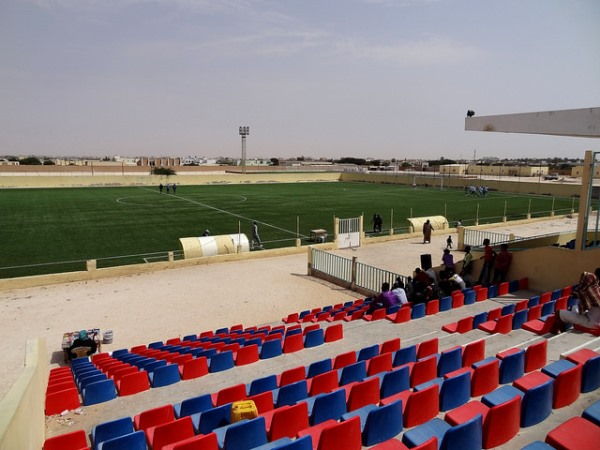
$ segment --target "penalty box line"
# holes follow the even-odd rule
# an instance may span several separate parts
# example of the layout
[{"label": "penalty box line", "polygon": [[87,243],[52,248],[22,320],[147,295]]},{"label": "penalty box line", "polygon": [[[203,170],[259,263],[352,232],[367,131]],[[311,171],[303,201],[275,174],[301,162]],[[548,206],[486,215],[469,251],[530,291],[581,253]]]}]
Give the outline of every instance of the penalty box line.
[{"label": "penalty box line", "polygon": [[[183,200],[196,205],[211,209],[215,211],[235,217],[241,219],[251,221],[255,221],[259,224],[287,233],[291,234],[296,235],[296,232],[292,231],[264,222],[254,219],[219,208],[210,205],[174,194],[169,197],[175,197],[178,199]],[[156,193],[155,189],[144,188],[140,188],[149,191]],[[300,235],[305,238],[307,236]]]}]

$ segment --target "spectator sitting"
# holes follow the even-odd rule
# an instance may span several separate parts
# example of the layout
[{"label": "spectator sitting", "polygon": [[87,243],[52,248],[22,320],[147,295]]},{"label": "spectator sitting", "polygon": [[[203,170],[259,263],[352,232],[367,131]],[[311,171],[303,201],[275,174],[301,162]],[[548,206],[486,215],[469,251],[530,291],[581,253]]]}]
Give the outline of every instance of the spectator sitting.
[{"label": "spectator sitting", "polygon": [[78,337],[72,343],[69,348],[69,355],[72,359],[77,357],[77,354],[73,353],[73,349],[80,347],[88,347],[91,349],[87,351],[87,357],[95,353],[97,348],[96,342],[88,336],[87,330],[81,330]]},{"label": "spectator sitting", "polygon": [[395,306],[398,305],[398,301],[396,297],[390,290],[390,286],[388,282],[384,282],[382,285],[381,292],[371,303],[371,306],[369,307],[368,314],[372,314],[375,310],[383,307],[387,308],[391,306]]},{"label": "spectator sitting", "polygon": [[395,296],[397,300],[397,304],[404,304],[408,303],[408,300],[406,292],[404,288],[405,286],[403,282],[399,279],[397,279],[393,286],[392,292]]},{"label": "spectator sitting", "polygon": [[560,310],[555,312],[555,320],[550,333],[557,334],[566,330],[566,324],[569,323],[579,325],[587,328],[600,329],[600,288],[599,281],[594,273],[583,272],[580,278],[578,287],[574,292],[578,299],[578,305],[574,306],[571,311],[567,310]]}]

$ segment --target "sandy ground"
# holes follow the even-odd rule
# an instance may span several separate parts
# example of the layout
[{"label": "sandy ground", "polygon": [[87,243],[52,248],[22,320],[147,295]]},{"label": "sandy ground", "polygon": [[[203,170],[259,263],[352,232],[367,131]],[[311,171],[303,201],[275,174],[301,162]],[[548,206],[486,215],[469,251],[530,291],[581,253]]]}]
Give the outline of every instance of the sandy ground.
[{"label": "sandy ground", "polygon": [[[307,255],[297,255],[169,270],[155,273],[92,281],[0,292],[0,313],[3,321],[0,330],[0,350],[3,358],[0,367],[0,399],[4,396],[20,374],[24,365],[25,343],[28,338],[42,338],[46,340],[51,368],[62,364],[63,356],[60,344],[63,332],[89,328],[113,331],[113,343],[102,347],[103,352],[223,327],[238,323],[248,326],[277,322],[289,313],[324,305],[343,302],[356,298],[356,294],[325,282],[307,276]],[[421,253],[430,253],[435,266],[441,257],[447,234],[435,236],[431,245],[423,245],[420,237],[364,246],[357,249],[339,251],[343,254],[358,256],[360,261],[407,275],[419,265]],[[559,231],[570,231],[576,229],[576,219],[559,218],[554,220],[510,227],[504,225],[493,230],[499,232],[513,232],[520,237]],[[461,252],[456,252],[455,261],[462,260]],[[455,244],[458,237],[453,233]]]}]

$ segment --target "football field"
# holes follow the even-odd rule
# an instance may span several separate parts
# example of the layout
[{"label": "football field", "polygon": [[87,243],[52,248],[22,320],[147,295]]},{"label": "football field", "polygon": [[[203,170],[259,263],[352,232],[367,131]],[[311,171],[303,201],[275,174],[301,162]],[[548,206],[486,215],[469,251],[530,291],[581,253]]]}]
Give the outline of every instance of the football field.
[{"label": "football field", "polygon": [[384,220],[382,234],[388,234],[391,226],[395,233],[407,232],[407,218],[442,214],[453,224],[460,219],[464,225],[473,225],[477,217],[480,223],[500,222],[505,213],[509,220],[523,219],[529,211],[533,217],[548,216],[552,209],[558,214],[565,214],[578,205],[578,201],[567,198],[489,192],[486,197],[466,196],[463,190],[400,186],[383,184],[333,182],[317,183],[212,185],[178,186],[177,193],[160,193],[157,187],[106,187],[0,190],[2,249],[0,253],[0,278],[83,269],[82,261],[96,258],[99,267],[159,260],[165,260],[167,251],[180,252],[179,238],[199,236],[208,228],[211,235],[245,233],[250,240],[252,221],[258,222],[263,245],[267,249],[295,245],[295,238],[307,239],[311,229],[324,228],[332,237],[334,217],[349,218],[364,215],[365,230],[370,232],[372,214],[380,214]]}]

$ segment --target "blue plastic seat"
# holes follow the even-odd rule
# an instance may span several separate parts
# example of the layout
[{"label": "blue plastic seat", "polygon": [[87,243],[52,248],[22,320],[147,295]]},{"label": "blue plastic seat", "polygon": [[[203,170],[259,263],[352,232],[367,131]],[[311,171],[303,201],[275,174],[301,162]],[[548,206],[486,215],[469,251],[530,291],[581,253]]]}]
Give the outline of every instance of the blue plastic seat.
[{"label": "blue plastic seat", "polygon": [[501,358],[499,356],[503,354],[501,352],[496,356],[500,358],[499,370],[499,383],[502,384],[510,383],[523,376],[524,375],[525,359],[525,351],[521,348],[519,351],[506,354]]},{"label": "blue plastic seat", "polygon": [[83,405],[87,406],[108,401],[116,398],[116,388],[113,379],[105,379],[105,380],[93,382],[87,385],[84,389],[82,394],[83,398]]},{"label": "blue plastic seat", "polygon": [[119,357],[129,354],[129,350],[127,349],[118,349],[112,351],[111,356],[114,358],[119,359]]},{"label": "blue plastic seat", "polygon": [[489,312],[485,311],[474,315],[473,320],[473,329],[477,329],[478,325],[487,321],[488,313]]},{"label": "blue plastic seat", "polygon": [[521,448],[521,450],[556,450],[555,448],[544,442],[537,440],[538,441],[534,441],[527,445]]},{"label": "blue plastic seat", "polygon": [[151,386],[154,388],[166,386],[177,383],[181,380],[180,375],[178,367],[178,364],[171,364],[163,366],[157,368],[152,372],[148,375]]},{"label": "blue plastic seat", "polygon": [[267,359],[275,357],[282,355],[283,351],[282,342],[280,339],[272,339],[274,340],[265,341],[262,345],[260,352],[260,359]]},{"label": "blue plastic seat", "polygon": [[248,396],[256,395],[264,392],[273,390],[277,388],[277,376],[274,374],[252,380],[248,388]]},{"label": "blue plastic seat", "polygon": [[532,426],[542,422],[552,413],[552,404],[554,380],[550,379],[545,382],[526,390],[522,398],[521,405],[521,416],[520,425],[522,428]]},{"label": "blue plastic seat", "polygon": [[448,311],[452,309],[452,297],[450,296],[445,296],[440,299],[439,306],[439,312]]},{"label": "blue plastic seat", "polygon": [[512,314],[514,314],[515,310],[515,305],[514,303],[510,303],[503,306],[501,310],[501,316]]},{"label": "blue plastic seat", "polygon": [[467,289],[464,293],[464,305],[470,305],[475,303],[476,301],[476,291],[471,289]]},{"label": "blue plastic seat", "polygon": [[165,360],[155,360],[145,364],[144,368],[149,374],[155,371],[156,369],[167,365],[167,361]]},{"label": "blue plastic seat", "polygon": [[146,450],[146,439],[144,431],[135,431],[135,432],[110,439],[104,441],[99,444],[98,450]]},{"label": "blue plastic seat", "polygon": [[522,326],[527,320],[528,314],[528,310],[524,309],[525,310],[521,310],[514,313],[513,318],[512,329],[515,330],[520,329]]},{"label": "blue plastic seat", "polygon": [[509,293],[511,293],[519,290],[519,280],[517,279],[515,280],[511,280],[509,283]]},{"label": "blue plastic seat", "polygon": [[265,418],[260,416],[250,420],[245,419],[222,428],[218,428],[214,430],[220,448],[224,450],[247,450],[267,443],[267,438]]},{"label": "blue plastic seat", "polygon": [[78,381],[77,384],[81,393],[89,384],[108,379],[106,375],[102,373],[96,373],[94,372],[81,377]]},{"label": "blue plastic seat", "polygon": [[313,330],[309,331],[304,337],[304,348],[310,348],[315,347],[324,344],[324,329],[320,328]]},{"label": "blue plastic seat", "polygon": [[164,343],[161,341],[154,341],[156,342],[149,343],[147,347],[150,349],[159,349],[163,347],[164,347]]},{"label": "blue plastic seat", "polygon": [[212,408],[213,407],[211,394],[204,394],[202,395],[186,399],[179,403],[174,404],[173,406],[176,419],[202,412]]},{"label": "blue plastic seat", "polygon": [[446,374],[450,372],[460,369],[462,366],[462,347],[456,347],[444,351],[440,354],[437,365],[437,373],[438,377],[442,377]]},{"label": "blue plastic seat", "polygon": [[442,419],[435,418],[425,423],[404,432],[402,442],[410,448],[415,447],[427,441],[435,436],[438,441],[438,448],[441,450],[480,450],[482,447],[482,414],[477,414],[471,419],[453,427]]},{"label": "blue plastic seat", "polygon": [[294,405],[297,401],[305,399],[308,397],[308,391],[307,384],[306,380],[302,380],[283,386],[274,392],[274,399],[275,407],[278,408],[285,405]]},{"label": "blue plastic seat", "polygon": [[233,352],[229,350],[217,353],[210,358],[209,372],[213,373],[231,369],[235,365],[234,361]]},{"label": "blue plastic seat", "polygon": [[417,349],[416,345],[411,345],[413,346],[405,347],[401,348],[395,353],[393,361],[393,367],[398,367],[402,365],[406,364],[410,362],[416,362]]},{"label": "blue plastic seat", "polygon": [[556,300],[562,296],[562,289],[555,289],[557,290],[553,290],[551,294],[551,300]]},{"label": "blue plastic seat", "polygon": [[540,301],[540,297],[541,296],[537,295],[529,298],[528,303],[528,308],[539,305]]},{"label": "blue plastic seat", "polygon": [[367,375],[366,361],[357,361],[356,363],[346,366],[341,369],[339,385],[342,386],[354,382],[362,381]]},{"label": "blue plastic seat", "polygon": [[362,446],[371,446],[388,440],[399,434],[403,429],[402,404],[402,400],[398,400],[379,407],[373,404],[370,404],[346,414],[342,415],[342,422],[356,416],[360,417],[361,424]]},{"label": "blue plastic seat", "polygon": [[466,403],[470,400],[471,386],[471,375],[470,371],[466,370],[462,372],[444,379],[440,389],[440,411],[447,411],[453,409]]},{"label": "blue plastic seat", "polygon": [[410,389],[410,373],[409,366],[403,366],[388,372],[384,372],[381,374],[380,391],[380,398],[384,399],[385,398],[404,391]]},{"label": "blue plastic seat", "polygon": [[331,358],[326,358],[326,359],[319,361],[311,363],[308,367],[306,378],[312,378],[320,374],[331,371],[333,368]]},{"label": "blue plastic seat", "polygon": [[308,405],[309,423],[313,426],[331,419],[338,420],[347,411],[345,390],[339,389],[329,393],[317,395],[306,399]]},{"label": "blue plastic seat", "polygon": [[227,404],[215,407],[199,413],[192,414],[191,416],[194,429],[196,434],[209,434],[215,429],[225,426],[231,423],[231,415],[232,403],[227,403]]},{"label": "blue plastic seat", "polygon": [[583,411],[582,417],[594,423],[600,427],[600,400],[598,400],[592,404]]},{"label": "blue plastic seat", "polygon": [[374,357],[375,356],[379,355],[379,346],[380,345],[376,344],[371,346],[365,347],[359,350],[357,354],[357,361],[366,361]]},{"label": "blue plastic seat", "polygon": [[554,313],[555,301],[550,301],[542,305],[541,314],[541,316],[546,316]]},{"label": "blue plastic seat", "polygon": [[489,285],[488,288],[488,297],[486,298],[490,299],[498,297],[498,286],[496,285]]},{"label": "blue plastic seat", "polygon": [[134,431],[132,417],[123,417],[123,418],[101,423],[92,428],[91,433],[91,438],[93,445],[93,450],[98,450],[98,447],[101,442],[128,434],[133,433]]},{"label": "blue plastic seat", "polygon": [[418,303],[420,304],[415,304],[411,309],[411,319],[417,319],[425,317],[426,313],[426,305],[423,303]]},{"label": "blue plastic seat", "polygon": [[291,439],[287,438],[282,438],[275,441],[269,442],[261,446],[253,448],[252,450],[312,450],[312,435],[306,435],[292,441]]}]

